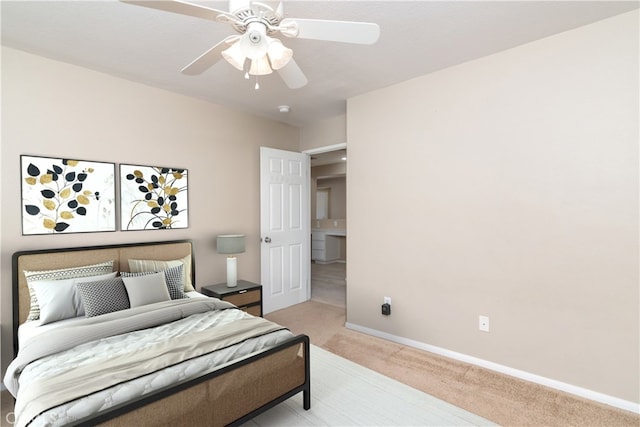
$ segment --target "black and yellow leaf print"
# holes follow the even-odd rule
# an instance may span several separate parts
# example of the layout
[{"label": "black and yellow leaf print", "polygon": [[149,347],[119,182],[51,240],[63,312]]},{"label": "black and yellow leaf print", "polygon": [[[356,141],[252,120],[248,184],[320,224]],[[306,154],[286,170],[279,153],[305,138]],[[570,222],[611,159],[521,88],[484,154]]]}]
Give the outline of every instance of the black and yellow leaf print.
[{"label": "black and yellow leaf print", "polygon": [[84,216],[88,213],[85,206],[90,204],[92,199],[98,199],[100,193],[84,188],[84,183],[95,169],[91,168],[76,170],[79,164],[78,160],[62,159],[61,164],[52,164],[43,174],[38,166],[31,163],[27,166],[27,176],[24,180],[26,184],[32,186],[41,185],[39,206],[32,203],[25,205],[25,212],[29,215],[42,217],[42,227],[53,232],[62,232],[68,229],[71,225],[68,221],[72,221],[77,215]]},{"label": "black and yellow leaf print", "polygon": [[186,210],[186,206],[182,209],[178,208],[177,196],[182,192],[187,192],[186,180],[187,174],[185,169],[151,167],[146,170],[136,169],[125,175],[126,179],[137,185],[131,188],[136,189],[140,198],[131,201],[131,211],[126,228],[130,230],[136,220],[144,219],[144,228],[169,229],[176,223],[176,217]]}]

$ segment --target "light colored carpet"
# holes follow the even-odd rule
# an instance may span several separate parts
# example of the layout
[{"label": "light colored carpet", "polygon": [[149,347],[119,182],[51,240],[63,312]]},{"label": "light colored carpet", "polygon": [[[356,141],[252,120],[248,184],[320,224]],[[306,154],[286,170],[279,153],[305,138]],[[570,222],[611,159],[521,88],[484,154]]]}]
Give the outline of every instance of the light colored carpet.
[{"label": "light colored carpet", "polygon": [[302,408],[302,395],[297,395],[248,422],[244,425],[261,427],[282,426],[451,426],[494,425],[490,421],[357,364],[312,345],[311,350],[311,409],[306,411]]},{"label": "light colored carpet", "polygon": [[316,301],[309,301],[288,308],[267,314],[266,318],[287,327],[296,334],[303,333],[309,335],[313,344],[391,378],[488,419],[500,425],[513,426],[618,426],[640,427],[640,415],[584,399],[579,397],[437,355],[344,328],[345,310],[336,306],[320,303]]}]

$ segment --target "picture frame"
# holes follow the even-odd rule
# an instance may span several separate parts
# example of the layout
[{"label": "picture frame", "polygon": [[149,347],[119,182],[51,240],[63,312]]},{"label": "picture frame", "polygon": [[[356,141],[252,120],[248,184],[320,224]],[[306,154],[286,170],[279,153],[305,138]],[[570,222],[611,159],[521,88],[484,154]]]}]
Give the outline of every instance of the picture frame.
[{"label": "picture frame", "polygon": [[116,230],[115,171],[115,163],[28,155],[21,155],[21,189],[22,235],[63,234],[97,232],[110,232]]},{"label": "picture frame", "polygon": [[120,183],[121,231],[182,229],[189,227],[188,206],[188,170],[183,168],[164,167],[120,164]]}]

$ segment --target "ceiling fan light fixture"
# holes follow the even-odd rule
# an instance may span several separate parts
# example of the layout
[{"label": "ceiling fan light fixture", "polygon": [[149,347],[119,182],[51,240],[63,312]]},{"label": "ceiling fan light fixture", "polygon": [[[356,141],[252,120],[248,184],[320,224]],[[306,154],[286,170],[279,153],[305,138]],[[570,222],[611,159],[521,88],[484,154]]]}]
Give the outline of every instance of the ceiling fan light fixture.
[{"label": "ceiling fan light fixture", "polygon": [[244,69],[244,65],[246,58],[247,58],[242,49],[239,42],[235,43],[221,53],[224,59],[237,69],[242,71]]},{"label": "ceiling fan light fixture", "polygon": [[266,34],[266,26],[259,22],[251,22],[248,26],[246,33],[242,37],[240,41],[240,47],[247,58],[254,60],[261,58],[266,55],[267,51],[268,37]]},{"label": "ceiling fan light fixture", "polygon": [[248,74],[255,75],[265,75],[273,73],[266,55],[261,58],[257,59],[253,59],[251,62],[251,66]]},{"label": "ceiling fan light fixture", "polygon": [[291,59],[293,55],[293,51],[283,45],[283,44],[279,39],[275,39],[271,38],[270,43],[269,41],[267,52],[271,65],[274,70],[278,70],[288,64]]}]

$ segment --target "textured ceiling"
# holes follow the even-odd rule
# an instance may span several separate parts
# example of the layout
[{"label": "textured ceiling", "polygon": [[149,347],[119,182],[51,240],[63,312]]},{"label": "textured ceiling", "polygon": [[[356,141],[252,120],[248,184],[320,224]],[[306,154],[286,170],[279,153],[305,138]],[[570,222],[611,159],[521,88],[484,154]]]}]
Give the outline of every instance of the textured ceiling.
[{"label": "textured ceiling", "polygon": [[[369,46],[283,38],[283,43],[294,50],[294,58],[309,80],[308,86],[294,90],[287,88],[276,73],[260,78],[260,90],[253,90],[254,82],[245,81],[241,72],[222,60],[200,76],[184,76],[180,70],[223,38],[234,33],[229,25],[121,3],[115,0],[93,1],[3,1],[1,3],[2,44],[8,46],[153,86],[181,93],[298,126],[317,120],[344,114],[348,98],[574,28],[637,8],[638,1],[544,1],[536,2],[514,1],[288,1],[284,4],[285,17],[376,22],[380,25],[381,35],[377,44]],[[197,2],[223,11],[229,9],[226,2]],[[278,112],[278,105],[287,104],[292,109],[286,114]]]}]

